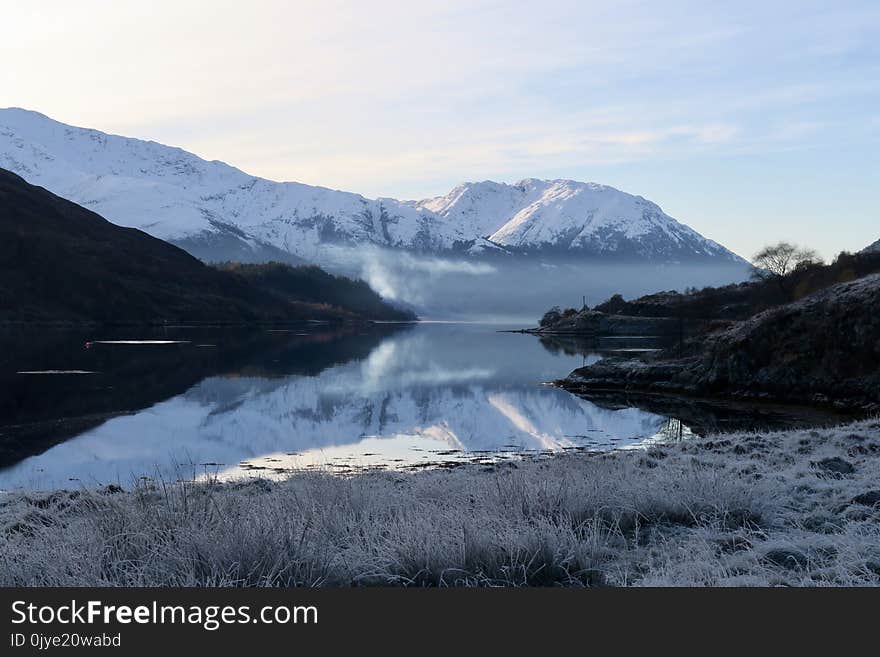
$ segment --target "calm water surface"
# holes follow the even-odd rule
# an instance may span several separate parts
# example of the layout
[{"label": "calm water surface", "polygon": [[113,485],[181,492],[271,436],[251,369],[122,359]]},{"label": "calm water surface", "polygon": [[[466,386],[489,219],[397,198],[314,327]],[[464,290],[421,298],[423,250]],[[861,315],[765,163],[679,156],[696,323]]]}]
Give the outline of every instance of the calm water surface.
[{"label": "calm water surface", "polygon": [[542,341],[533,336],[500,332],[497,325],[449,324],[381,325],[364,328],[305,324],[300,327],[271,330],[169,327],[161,330],[21,331],[0,334],[0,386],[0,490],[39,489],[119,483],[126,487],[139,477],[174,479],[204,476],[283,476],[296,469],[318,467],[342,471],[373,466],[411,468],[573,449],[605,450],[694,435],[688,423],[669,412],[653,412],[616,400],[612,403],[588,401],[544,384],[615,349],[643,349],[645,341],[610,340],[590,345],[573,341]]}]

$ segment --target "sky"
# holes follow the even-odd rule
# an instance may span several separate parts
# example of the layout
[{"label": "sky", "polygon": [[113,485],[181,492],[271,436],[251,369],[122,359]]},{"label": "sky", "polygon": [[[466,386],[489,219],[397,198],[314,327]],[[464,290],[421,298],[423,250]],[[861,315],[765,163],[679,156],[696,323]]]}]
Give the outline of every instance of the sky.
[{"label": "sky", "polygon": [[0,0],[0,107],[17,106],[41,112],[66,123],[178,146],[208,159],[220,159],[255,175],[354,191],[372,197],[422,198],[441,195],[462,181],[564,178],[604,183],[650,199],[674,217],[746,257],[767,243],[784,239],[812,247],[829,259],[842,250],[858,250],[880,237],[880,1],[835,1],[642,2],[449,0],[438,2],[249,0],[237,1]]}]

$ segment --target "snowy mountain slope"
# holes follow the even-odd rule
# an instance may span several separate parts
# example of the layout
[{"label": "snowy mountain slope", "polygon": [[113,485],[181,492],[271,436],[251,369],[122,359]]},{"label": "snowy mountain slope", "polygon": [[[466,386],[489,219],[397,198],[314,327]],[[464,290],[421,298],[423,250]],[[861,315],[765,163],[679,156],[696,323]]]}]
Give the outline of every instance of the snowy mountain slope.
[{"label": "snowy mountain slope", "polygon": [[370,243],[390,247],[440,251],[452,249],[457,237],[438,216],[419,211],[391,199],[371,200],[359,195],[296,183],[278,183],[252,176],[219,161],[205,161],[181,149],[64,125],[37,113],[15,109],[0,110],[0,166],[95,211],[118,224],[140,228],[160,238],[195,248],[200,240],[208,242],[231,238],[256,250],[268,248],[315,260],[322,242]]},{"label": "snowy mountain slope", "polygon": [[255,177],[219,161],[206,161],[181,149],[62,124],[36,112],[13,108],[0,110],[0,166],[101,214],[117,224],[136,227],[179,245],[206,260],[264,260],[284,258],[324,262],[328,244],[368,245],[433,253],[483,254],[488,252],[599,255],[658,260],[705,259],[739,261],[735,255],[664,214],[654,203],[606,186],[562,180],[548,181],[528,179],[514,185],[489,182],[462,184],[443,197],[421,201],[365,198],[361,195],[291,182],[281,183]]},{"label": "snowy mountain slope", "polygon": [[656,204],[605,185],[564,180],[525,179],[511,186],[489,181],[459,185],[446,196],[419,202],[414,206],[436,212],[448,220],[459,230],[470,228],[494,243],[515,251],[569,251],[608,255],[615,254],[657,258],[686,258],[690,256],[727,259],[735,259],[729,251],[665,214]]},{"label": "snowy mountain slope", "polygon": [[877,241],[870,245],[866,247],[862,250],[862,253],[880,253],[880,240]]}]

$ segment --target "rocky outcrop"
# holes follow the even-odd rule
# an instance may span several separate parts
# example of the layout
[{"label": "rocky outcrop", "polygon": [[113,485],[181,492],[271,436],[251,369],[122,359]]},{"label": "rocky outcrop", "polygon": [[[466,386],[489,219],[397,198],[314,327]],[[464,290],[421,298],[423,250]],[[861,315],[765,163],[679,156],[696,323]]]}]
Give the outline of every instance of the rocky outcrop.
[{"label": "rocky outcrop", "polygon": [[683,357],[667,351],[642,359],[607,358],[593,365],[576,370],[559,384],[575,392],[601,389],[694,394],[704,396],[742,397],[880,410],[880,274],[873,275],[831,287],[796,302],[767,311],[723,329],[692,340],[686,344]]}]

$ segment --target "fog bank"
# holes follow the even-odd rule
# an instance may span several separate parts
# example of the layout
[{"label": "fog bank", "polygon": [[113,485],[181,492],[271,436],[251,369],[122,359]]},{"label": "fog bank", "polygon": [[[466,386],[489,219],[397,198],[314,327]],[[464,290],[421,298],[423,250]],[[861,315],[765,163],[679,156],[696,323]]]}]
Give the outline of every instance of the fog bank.
[{"label": "fog bank", "polygon": [[747,266],[735,264],[655,264],[614,262],[591,260],[572,261],[455,258],[447,258],[371,248],[361,249],[334,249],[330,268],[362,278],[387,299],[413,308],[422,319],[512,322],[531,324],[552,305],[580,308],[585,298],[588,305],[596,305],[617,292],[628,298],[663,290],[722,285],[747,279],[749,272]]}]

